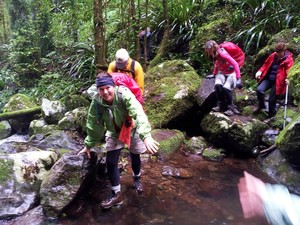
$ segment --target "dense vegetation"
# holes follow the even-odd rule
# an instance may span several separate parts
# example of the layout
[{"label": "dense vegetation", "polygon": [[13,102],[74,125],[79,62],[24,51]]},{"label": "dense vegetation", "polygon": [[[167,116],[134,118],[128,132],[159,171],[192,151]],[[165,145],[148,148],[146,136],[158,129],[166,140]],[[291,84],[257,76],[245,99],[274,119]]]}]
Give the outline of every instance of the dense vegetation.
[{"label": "dense vegetation", "polygon": [[[1,100],[0,111],[11,95],[18,92],[30,95],[38,102],[44,97],[51,99],[58,99],[69,93],[75,93],[91,84],[94,80],[97,61],[96,57],[99,50],[95,47],[95,29],[100,23],[103,37],[100,44],[105,63],[112,61],[116,50],[121,47],[127,48],[133,58],[139,60],[139,49],[138,32],[147,27],[151,27],[153,33],[152,42],[152,54],[153,61],[150,66],[169,59],[185,59],[201,74],[206,74],[211,70],[211,66],[203,51],[203,43],[208,37],[213,38],[217,41],[230,40],[239,44],[245,50],[249,62],[245,68],[246,74],[253,72],[253,59],[260,49],[265,46],[273,35],[284,29],[289,28],[296,32],[300,30],[300,2],[291,0],[179,0],[93,0],[43,0],[39,1],[29,0],[0,0],[0,96]],[[100,20],[95,19],[96,13],[94,9],[101,11]],[[300,43],[300,37],[295,37],[293,41]],[[211,26],[208,34],[206,29],[207,25]],[[161,53],[162,44],[166,45]],[[167,29],[169,36],[165,36]],[[220,24],[214,27],[214,23]]]}]

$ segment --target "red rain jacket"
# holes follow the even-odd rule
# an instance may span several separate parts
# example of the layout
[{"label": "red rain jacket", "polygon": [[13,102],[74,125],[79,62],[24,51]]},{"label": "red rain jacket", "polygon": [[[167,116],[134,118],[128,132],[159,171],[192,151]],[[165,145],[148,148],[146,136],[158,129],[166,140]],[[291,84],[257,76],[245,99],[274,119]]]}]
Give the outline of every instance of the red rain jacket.
[{"label": "red rain jacket", "polygon": [[[285,79],[287,78],[289,69],[291,68],[294,63],[294,61],[292,57],[294,55],[289,51],[287,50],[285,51],[286,59],[281,62],[278,68],[276,79],[276,95],[284,94],[286,90],[286,86]],[[271,54],[270,54],[268,58],[267,58],[262,66],[262,67],[258,70],[262,72],[262,74],[259,81],[260,84],[262,80],[265,79],[268,72],[273,63],[276,52],[275,52]]]}]

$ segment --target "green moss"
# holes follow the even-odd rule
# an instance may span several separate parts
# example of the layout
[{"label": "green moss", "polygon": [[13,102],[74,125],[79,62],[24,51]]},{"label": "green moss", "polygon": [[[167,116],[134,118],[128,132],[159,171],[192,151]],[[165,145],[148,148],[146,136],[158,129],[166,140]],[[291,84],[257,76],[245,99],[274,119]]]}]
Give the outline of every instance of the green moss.
[{"label": "green moss", "polygon": [[153,138],[160,143],[159,150],[160,153],[165,154],[170,154],[177,150],[180,147],[184,140],[184,135],[181,131],[177,130],[172,130],[165,129],[161,130],[153,130],[152,133]]},{"label": "green moss", "polygon": [[148,71],[146,79],[148,94],[146,94],[145,108],[147,112],[148,117],[154,128],[159,128],[165,125],[165,123],[177,117],[193,106],[193,101],[197,101],[195,97],[197,89],[201,81],[198,75],[189,64],[182,60],[174,60],[172,61],[167,61],[153,68]]},{"label": "green moss", "polygon": [[11,173],[13,165],[13,161],[11,160],[4,159],[0,159],[0,181],[1,183],[5,182],[10,179],[11,175]]},{"label": "green moss", "polygon": [[67,111],[70,111],[76,108],[81,107],[87,107],[91,104],[90,103],[84,96],[80,95],[70,95],[66,96],[59,100],[66,106]]},{"label": "green moss", "polygon": [[223,160],[222,149],[217,149],[208,148],[204,149],[204,150],[202,154],[203,158],[207,159],[205,160],[214,161],[221,161]]},{"label": "green moss", "polygon": [[21,94],[17,94],[13,96],[12,96],[9,101],[6,105],[3,110],[4,112],[15,111],[25,109],[33,108],[37,107],[37,106],[32,99],[25,95]]},{"label": "green moss", "polygon": [[290,81],[290,92],[294,98],[295,103],[298,104],[300,101],[300,89],[299,91],[300,83],[300,54],[296,59],[293,66],[289,71],[288,78]]}]

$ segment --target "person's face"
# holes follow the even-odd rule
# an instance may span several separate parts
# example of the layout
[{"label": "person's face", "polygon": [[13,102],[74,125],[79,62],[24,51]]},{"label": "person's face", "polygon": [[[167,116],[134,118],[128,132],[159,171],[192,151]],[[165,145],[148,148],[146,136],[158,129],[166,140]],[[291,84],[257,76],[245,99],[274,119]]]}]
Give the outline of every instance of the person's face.
[{"label": "person's face", "polygon": [[280,59],[281,58],[284,56],[284,52],[286,51],[282,50],[280,51],[276,50],[276,53]]},{"label": "person's face", "polygon": [[98,87],[98,92],[103,100],[109,104],[111,104],[113,102],[114,96],[114,87],[110,85],[104,85],[106,86],[102,86]]},{"label": "person's face", "polygon": [[207,55],[210,59],[214,60],[214,59],[216,56],[216,52],[214,47],[213,47],[206,49],[206,53]]}]

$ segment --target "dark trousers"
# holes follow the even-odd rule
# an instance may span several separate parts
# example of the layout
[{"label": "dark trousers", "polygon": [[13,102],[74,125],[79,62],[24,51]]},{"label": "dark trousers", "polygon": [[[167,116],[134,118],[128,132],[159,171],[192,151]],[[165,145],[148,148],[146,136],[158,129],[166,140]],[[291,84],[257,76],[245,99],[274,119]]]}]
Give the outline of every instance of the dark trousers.
[{"label": "dark trousers", "polygon": [[259,103],[259,107],[263,109],[264,107],[265,109],[265,92],[270,89],[269,100],[269,116],[274,116],[276,113],[276,102],[277,98],[276,93],[276,81],[264,80],[258,85],[256,93],[257,93],[257,98]]},{"label": "dark trousers", "polygon": [[[149,35],[147,38],[146,49],[146,60],[149,61],[150,61],[150,44],[151,40]],[[144,41],[142,40],[140,40],[140,57],[143,57],[144,55]]]},{"label": "dark trousers", "polygon": [[[122,149],[117,149],[119,150],[108,151],[107,154],[106,162],[107,164],[107,170],[109,179],[112,186],[118,186],[120,183],[120,175],[119,171],[118,164],[120,153]],[[141,161],[140,156],[141,155],[137,154],[130,153],[131,159],[131,163],[132,169],[135,175],[137,175],[140,173],[141,165]]]}]

